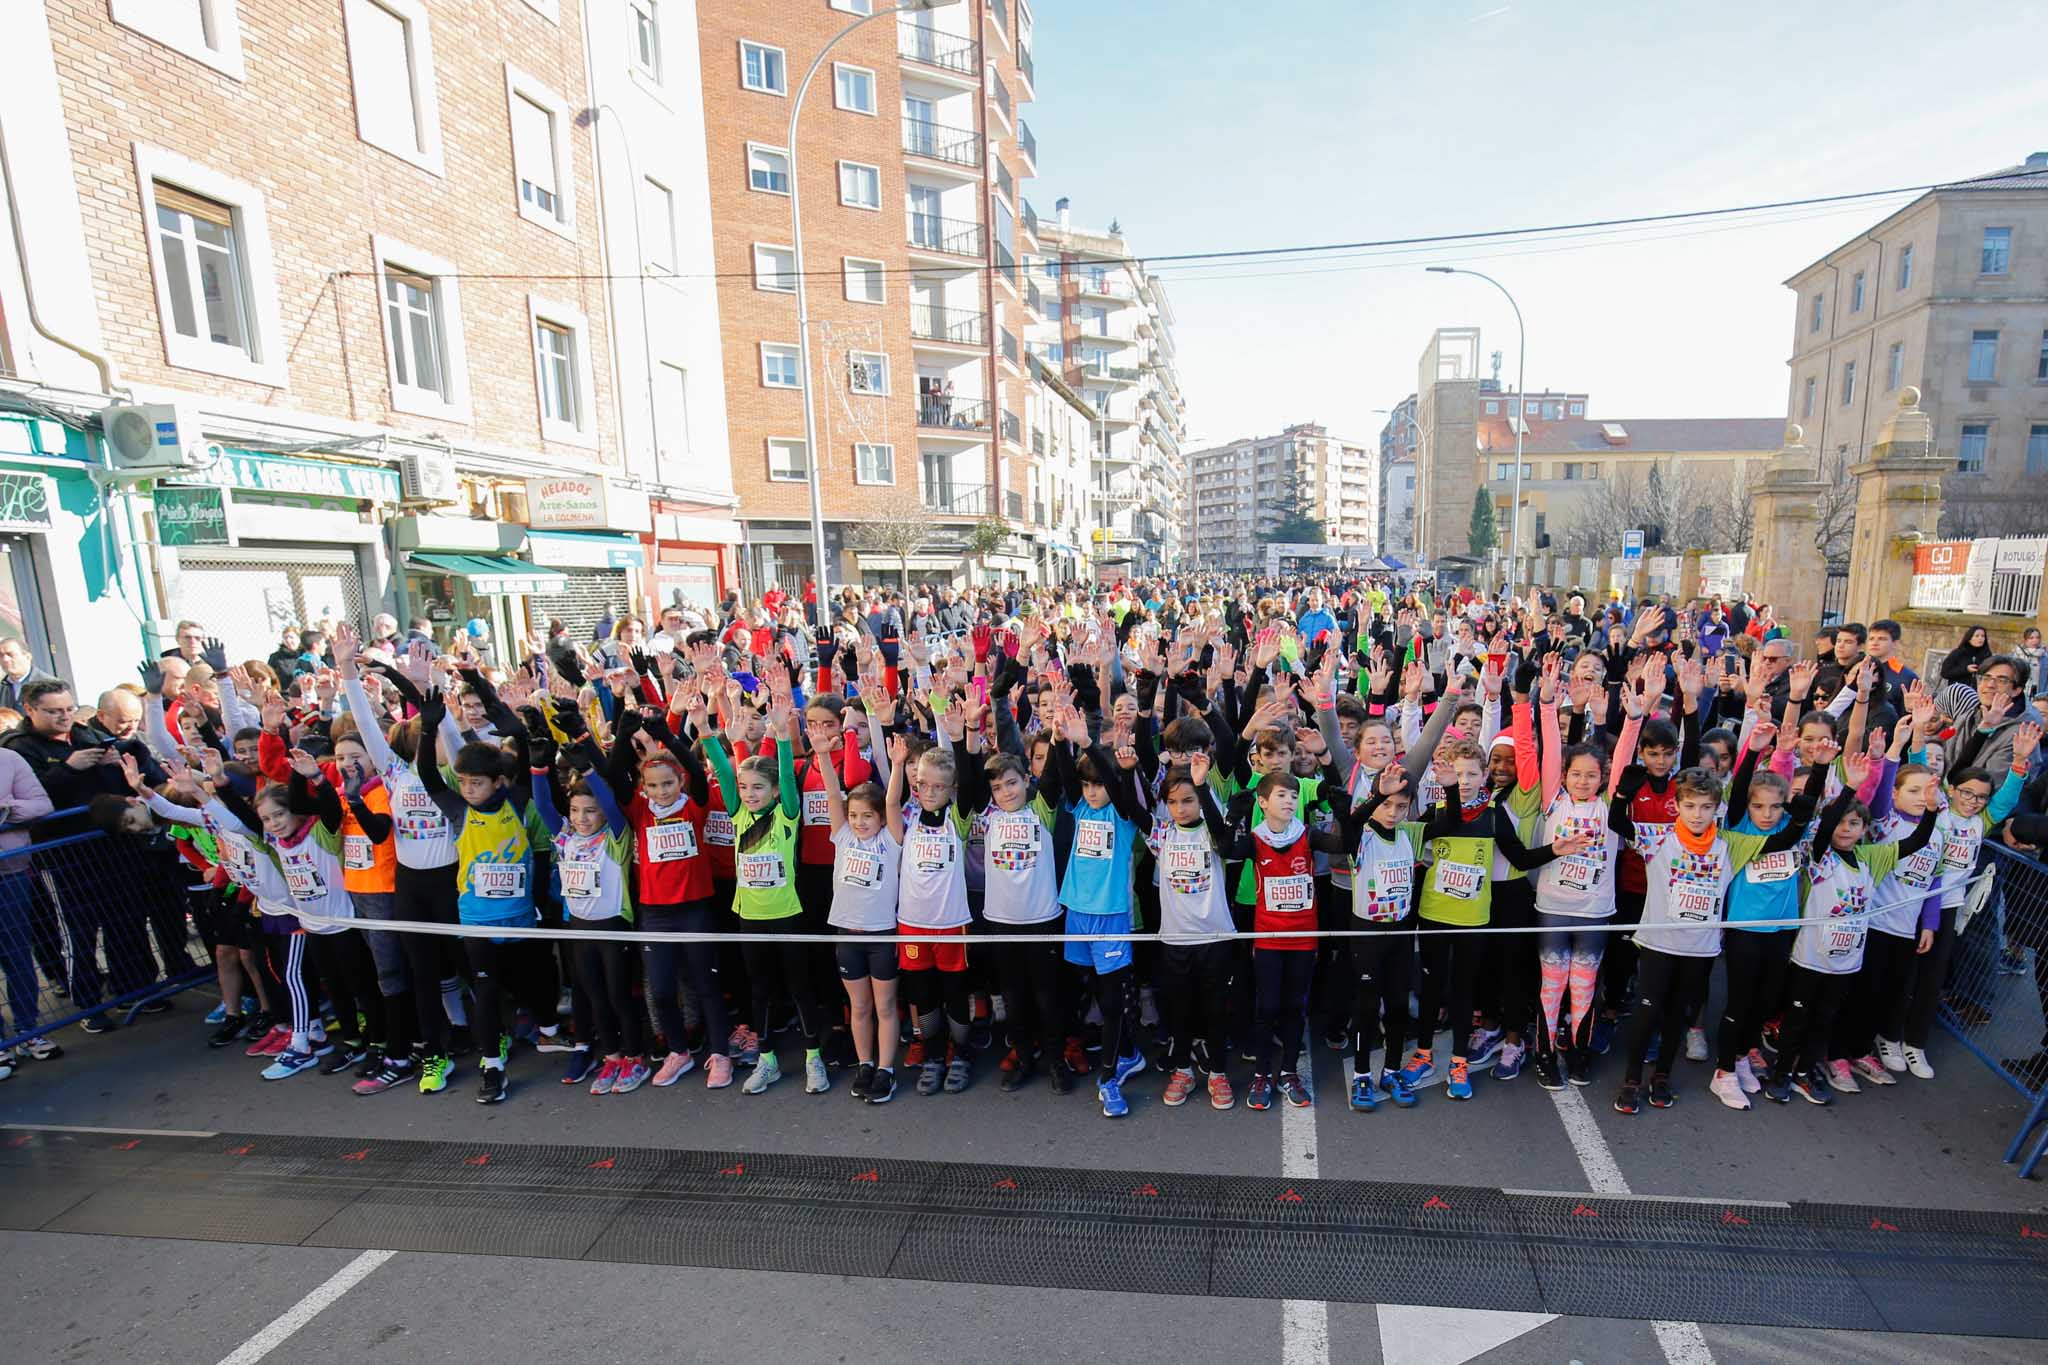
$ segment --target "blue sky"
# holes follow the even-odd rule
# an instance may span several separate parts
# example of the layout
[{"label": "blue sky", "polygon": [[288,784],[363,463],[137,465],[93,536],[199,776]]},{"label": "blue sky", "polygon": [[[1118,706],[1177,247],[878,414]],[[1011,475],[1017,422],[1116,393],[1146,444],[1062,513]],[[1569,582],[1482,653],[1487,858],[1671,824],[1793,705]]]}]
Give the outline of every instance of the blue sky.
[{"label": "blue sky", "polygon": [[[1119,220],[1137,254],[1317,244],[1578,221],[1869,190],[1979,174],[2048,148],[2047,7],[2038,0],[1784,0],[1703,5],[1582,0],[1293,0],[1034,0],[1038,102],[1025,111],[1039,144],[1040,177],[1024,190],[1042,217],[1065,194],[1080,226]],[[1416,364],[1433,328],[1476,324],[1514,383],[1516,331],[1506,303],[1480,280],[1425,274],[1424,263],[1471,264],[1512,289],[1529,326],[1529,385],[1590,390],[1595,417],[1782,416],[1794,303],[1782,280],[1910,199],[1910,195],[1754,222],[1665,227],[1583,240],[1238,266],[1158,264],[1173,297],[1191,435],[1208,444],[1315,419],[1350,437],[1376,438],[1384,409],[1415,388]]]}]

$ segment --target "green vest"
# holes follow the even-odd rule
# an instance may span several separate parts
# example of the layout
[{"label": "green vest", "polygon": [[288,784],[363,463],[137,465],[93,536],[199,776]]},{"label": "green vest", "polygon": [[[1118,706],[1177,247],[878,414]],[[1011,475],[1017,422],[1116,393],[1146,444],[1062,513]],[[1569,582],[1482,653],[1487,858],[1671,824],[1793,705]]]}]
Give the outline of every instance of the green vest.
[{"label": "green vest", "polygon": [[[742,807],[733,817],[735,836],[734,854],[736,877],[734,912],[740,919],[752,921],[773,921],[797,917],[802,909],[794,882],[798,824],[778,803],[759,813]],[[765,838],[748,849],[746,833],[762,819],[772,819],[772,827]]]}]

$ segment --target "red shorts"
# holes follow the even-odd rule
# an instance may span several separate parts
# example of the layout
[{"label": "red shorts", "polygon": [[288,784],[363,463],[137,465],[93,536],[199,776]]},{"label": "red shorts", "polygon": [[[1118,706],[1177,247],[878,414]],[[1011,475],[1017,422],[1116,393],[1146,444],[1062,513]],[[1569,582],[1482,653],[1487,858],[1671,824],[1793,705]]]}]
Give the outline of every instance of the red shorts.
[{"label": "red shorts", "polygon": [[900,971],[919,971],[935,969],[941,972],[959,973],[966,969],[966,938],[969,926],[965,925],[940,929],[924,928],[898,923],[898,934],[934,940],[930,943],[903,943],[898,945]]}]

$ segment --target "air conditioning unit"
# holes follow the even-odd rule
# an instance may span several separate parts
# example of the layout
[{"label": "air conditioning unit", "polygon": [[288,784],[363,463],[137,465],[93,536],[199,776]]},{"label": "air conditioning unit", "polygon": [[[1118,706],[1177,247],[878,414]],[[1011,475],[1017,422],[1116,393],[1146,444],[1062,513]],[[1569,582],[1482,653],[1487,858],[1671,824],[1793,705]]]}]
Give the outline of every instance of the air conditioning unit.
[{"label": "air conditioning unit", "polygon": [[212,460],[197,411],[189,405],[154,403],[150,404],[112,404],[102,410],[100,417],[109,464],[118,473],[176,472],[203,467]]},{"label": "air conditioning unit", "polygon": [[453,456],[438,452],[414,450],[403,454],[401,466],[402,497],[407,501],[445,505],[458,502],[462,495]]}]

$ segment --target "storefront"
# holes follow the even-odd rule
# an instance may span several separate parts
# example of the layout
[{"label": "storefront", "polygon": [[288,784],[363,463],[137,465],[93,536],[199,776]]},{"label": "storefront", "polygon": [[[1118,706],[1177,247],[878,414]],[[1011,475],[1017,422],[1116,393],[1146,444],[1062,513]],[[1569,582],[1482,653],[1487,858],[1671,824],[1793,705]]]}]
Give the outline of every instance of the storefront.
[{"label": "storefront", "polygon": [[638,537],[622,533],[547,531],[535,530],[529,533],[529,556],[534,564],[561,571],[564,583],[560,593],[530,598],[528,627],[536,637],[543,637],[557,620],[577,642],[590,640],[597,622],[639,612],[641,571],[646,565],[645,548]]},{"label": "storefront", "polygon": [[671,605],[692,605],[714,612],[726,593],[739,587],[738,545],[743,532],[728,508],[658,499],[653,505],[653,532],[646,538],[653,558],[651,569],[653,608],[656,613]]},{"label": "storefront", "polygon": [[394,537],[402,558],[405,606],[402,625],[423,617],[437,644],[445,645],[472,620],[482,621],[493,647],[486,652],[499,663],[515,660],[518,649],[502,649],[503,641],[522,641],[532,632],[529,623],[537,612],[545,623],[547,603],[567,593],[569,576],[560,569],[538,565],[521,556],[528,549],[525,526],[457,517],[416,516],[400,518],[394,524]]}]

